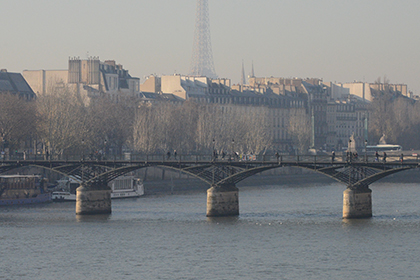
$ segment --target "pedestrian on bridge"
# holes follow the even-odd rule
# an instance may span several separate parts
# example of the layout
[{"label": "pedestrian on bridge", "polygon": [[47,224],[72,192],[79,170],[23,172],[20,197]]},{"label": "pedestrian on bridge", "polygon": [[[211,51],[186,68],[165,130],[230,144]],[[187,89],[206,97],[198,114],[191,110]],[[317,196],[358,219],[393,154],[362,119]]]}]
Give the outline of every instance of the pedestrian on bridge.
[{"label": "pedestrian on bridge", "polygon": [[352,154],[350,151],[347,151],[346,154],[346,160],[347,162],[351,162],[351,158]]},{"label": "pedestrian on bridge", "polygon": [[332,162],[334,162],[335,158],[335,152],[333,149],[332,154]]},{"label": "pedestrian on bridge", "polygon": [[383,161],[385,164],[387,156],[387,155],[385,151],[383,154]]},{"label": "pedestrian on bridge", "polygon": [[168,151],[167,154],[167,159],[170,159],[171,155],[170,151]]},{"label": "pedestrian on bridge", "polygon": [[377,150],[375,153],[375,154],[376,159],[374,160],[378,162],[379,160],[379,155]]},{"label": "pedestrian on bridge", "polygon": [[213,154],[214,159],[217,159],[218,158],[218,154],[216,149],[214,149]]},{"label": "pedestrian on bridge", "polygon": [[403,152],[400,156],[400,162],[403,163]]}]

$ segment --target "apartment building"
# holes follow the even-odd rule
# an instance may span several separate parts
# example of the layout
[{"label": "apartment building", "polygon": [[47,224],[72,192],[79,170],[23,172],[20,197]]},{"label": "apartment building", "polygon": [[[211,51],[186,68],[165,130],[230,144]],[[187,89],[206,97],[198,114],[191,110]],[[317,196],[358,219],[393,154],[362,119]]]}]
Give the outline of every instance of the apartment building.
[{"label": "apartment building", "polygon": [[119,98],[130,97],[137,97],[140,93],[140,79],[132,76],[125,70],[121,64],[117,64],[114,60],[109,60],[102,62],[96,57],[92,57],[84,60],[79,58],[70,58],[68,62],[68,69],[64,70],[24,70],[23,75],[29,84],[37,94],[49,94],[58,88],[66,88],[75,92],[87,99],[105,95],[114,100],[118,101]]},{"label": "apartment building", "polygon": [[23,74],[9,72],[5,69],[0,69],[0,93],[8,93],[17,95],[21,98],[27,100],[32,100],[37,97],[34,92],[22,75]]}]

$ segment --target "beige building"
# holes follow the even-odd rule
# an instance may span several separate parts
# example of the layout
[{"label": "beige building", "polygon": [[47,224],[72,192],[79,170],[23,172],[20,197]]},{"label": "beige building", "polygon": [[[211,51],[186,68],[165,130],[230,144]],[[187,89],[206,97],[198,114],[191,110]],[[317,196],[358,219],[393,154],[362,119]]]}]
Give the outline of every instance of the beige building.
[{"label": "beige building", "polygon": [[207,100],[208,94],[228,94],[230,90],[230,84],[231,84],[229,79],[212,79],[205,77],[188,76],[178,75],[174,75],[170,76],[162,76],[160,86],[162,94],[172,94],[181,98],[187,100],[191,98],[198,99],[201,101]]},{"label": "beige building", "polygon": [[391,84],[377,83],[355,82],[350,83],[336,84],[335,88],[348,89],[351,95],[357,96],[363,100],[372,101],[374,97],[374,93],[378,91],[388,91],[397,92],[407,97],[412,98],[411,94],[412,93],[408,92],[407,85],[403,84]]},{"label": "beige building", "polygon": [[24,70],[23,75],[25,79],[31,87],[36,94],[49,94],[54,87],[63,87],[68,84],[68,70]]},{"label": "beige building", "polygon": [[69,58],[69,65],[67,70],[24,70],[23,75],[36,94],[49,94],[57,88],[66,88],[75,92],[88,99],[105,94],[113,100],[117,100],[124,97],[139,96],[140,90],[140,79],[130,76],[127,70],[123,69],[122,65],[116,63],[112,60],[101,62],[98,58],[94,57],[86,60],[82,60],[78,58]]},{"label": "beige building", "polygon": [[311,147],[318,149],[326,146],[327,124],[326,120],[327,106],[327,94],[321,79],[315,78],[305,78],[307,79],[295,78],[267,77],[249,77],[249,87],[266,92],[271,92],[280,96],[287,96],[303,100],[307,113],[313,120],[313,126],[310,127],[311,133]]},{"label": "beige building", "polygon": [[[368,107],[370,102],[371,94],[369,85],[365,83],[337,84],[330,82],[324,84],[328,96],[327,115],[327,123],[328,129],[326,142],[327,144],[328,150],[332,150],[340,151],[347,148],[350,137],[353,136],[355,140],[355,147],[359,149],[364,146],[365,140],[368,140],[367,129],[367,121],[369,118],[369,114]],[[352,92],[357,94],[353,95]]]},{"label": "beige building", "polygon": [[329,148],[338,151],[348,147],[348,142],[351,136],[353,135],[356,142],[355,147],[360,149],[364,146],[365,140],[368,140],[367,131],[367,121],[369,118],[368,103],[358,100],[352,99],[354,100],[333,100],[328,102],[327,117],[328,130],[327,139],[327,144]]},{"label": "beige building", "polygon": [[160,93],[161,91],[161,78],[154,75],[150,75],[152,76],[147,77],[144,83],[142,84],[140,84],[140,90],[141,92]]}]

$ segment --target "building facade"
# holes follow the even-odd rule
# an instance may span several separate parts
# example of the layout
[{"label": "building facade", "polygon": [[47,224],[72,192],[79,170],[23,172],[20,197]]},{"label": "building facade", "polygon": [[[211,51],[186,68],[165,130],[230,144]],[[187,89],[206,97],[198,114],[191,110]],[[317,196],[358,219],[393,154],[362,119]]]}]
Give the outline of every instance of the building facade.
[{"label": "building facade", "polygon": [[351,136],[353,136],[355,141],[355,147],[361,150],[365,144],[365,141],[368,141],[367,129],[368,129],[367,125],[369,117],[368,107],[369,103],[354,99],[349,99],[347,100],[332,100],[328,102],[327,117],[328,128],[327,139],[327,149],[329,150],[342,151],[347,149],[349,143],[348,142]]},{"label": "building facade", "polygon": [[27,100],[32,100],[36,98],[36,96],[34,92],[23,76],[19,73],[14,73],[8,72],[5,68],[0,71],[0,93],[8,93],[12,94],[17,95],[21,98]]},{"label": "building facade", "polygon": [[182,100],[190,100],[197,103],[216,104],[225,112],[234,111],[249,115],[259,115],[263,114],[267,116],[267,123],[265,124],[268,129],[268,136],[273,142],[271,149],[286,152],[291,152],[294,148],[292,138],[288,129],[291,122],[304,122],[308,117],[306,107],[306,101],[297,95],[287,95],[275,93],[270,89],[261,91],[255,91],[250,87],[232,86],[230,79],[212,79],[205,77],[174,75],[158,77],[151,76],[140,86],[142,89],[159,90],[162,95],[172,95]]},{"label": "building facade", "polygon": [[140,79],[130,76],[127,70],[121,65],[112,60],[101,62],[96,56],[85,60],[78,58],[69,58],[68,70],[24,70],[22,74],[37,94],[51,94],[55,89],[66,88],[79,94],[88,100],[92,98],[104,95],[116,101],[120,98],[129,97],[138,97],[140,93]]}]

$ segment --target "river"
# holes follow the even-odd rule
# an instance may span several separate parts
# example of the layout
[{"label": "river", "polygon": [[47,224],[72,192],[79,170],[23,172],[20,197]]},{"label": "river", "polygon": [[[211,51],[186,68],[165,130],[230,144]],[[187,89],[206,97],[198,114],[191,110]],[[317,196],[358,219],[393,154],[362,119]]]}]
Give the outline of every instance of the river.
[{"label": "river", "polygon": [[342,220],[342,194],[345,189],[344,185],[334,183],[251,187],[242,187],[239,192],[240,216],[227,218],[206,218],[206,194],[200,191],[187,194],[169,194],[146,196],[136,199],[112,200],[113,213],[108,216],[75,216],[75,203],[51,203],[42,205],[0,208],[0,246],[1,256],[0,279],[268,279],[420,279],[420,268],[417,264],[420,253],[420,189],[418,184],[375,183],[371,186],[373,201],[373,218],[358,220]]}]

